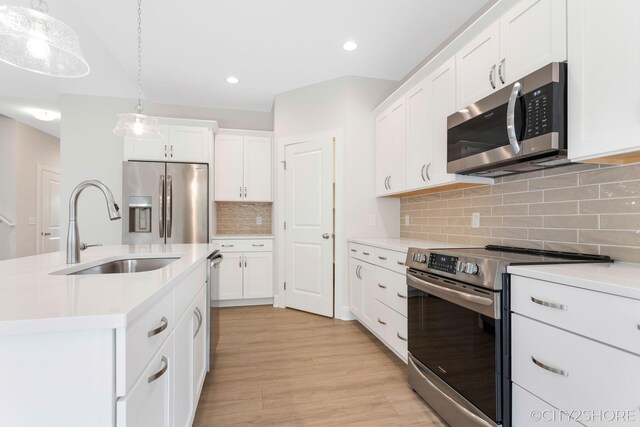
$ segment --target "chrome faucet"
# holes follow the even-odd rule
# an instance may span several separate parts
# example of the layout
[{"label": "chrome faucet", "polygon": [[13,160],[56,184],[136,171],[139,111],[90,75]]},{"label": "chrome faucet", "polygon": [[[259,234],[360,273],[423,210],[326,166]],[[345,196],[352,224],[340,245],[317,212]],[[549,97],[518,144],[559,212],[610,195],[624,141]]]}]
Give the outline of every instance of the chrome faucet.
[{"label": "chrome faucet", "polygon": [[67,241],[67,264],[74,264],[80,262],[80,253],[81,247],[78,228],[77,217],[77,203],[80,193],[88,187],[92,186],[101,190],[105,197],[107,203],[108,213],[111,220],[116,220],[121,218],[119,207],[115,201],[112,193],[109,188],[105,186],[102,182],[95,180],[88,180],[81,183],[75,188],[70,197],[69,206],[69,221]]}]

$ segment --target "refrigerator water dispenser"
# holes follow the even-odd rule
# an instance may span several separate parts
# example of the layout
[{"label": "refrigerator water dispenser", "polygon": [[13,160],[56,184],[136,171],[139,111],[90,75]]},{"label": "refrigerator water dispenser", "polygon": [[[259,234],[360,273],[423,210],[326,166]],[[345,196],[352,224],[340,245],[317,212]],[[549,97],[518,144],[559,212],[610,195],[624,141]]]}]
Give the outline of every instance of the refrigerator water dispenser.
[{"label": "refrigerator water dispenser", "polygon": [[151,233],[152,203],[152,196],[129,196],[129,233]]}]

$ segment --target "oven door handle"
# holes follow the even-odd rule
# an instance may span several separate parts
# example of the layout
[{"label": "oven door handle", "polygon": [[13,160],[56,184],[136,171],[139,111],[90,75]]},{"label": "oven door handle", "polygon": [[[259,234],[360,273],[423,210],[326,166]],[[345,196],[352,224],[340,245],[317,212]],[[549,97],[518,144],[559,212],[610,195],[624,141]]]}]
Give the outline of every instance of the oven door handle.
[{"label": "oven door handle", "polygon": [[421,287],[431,291],[449,295],[454,298],[463,300],[467,302],[484,306],[491,306],[495,302],[490,298],[473,295],[436,285],[418,278],[412,275],[408,274],[407,279],[411,282],[416,284]]}]

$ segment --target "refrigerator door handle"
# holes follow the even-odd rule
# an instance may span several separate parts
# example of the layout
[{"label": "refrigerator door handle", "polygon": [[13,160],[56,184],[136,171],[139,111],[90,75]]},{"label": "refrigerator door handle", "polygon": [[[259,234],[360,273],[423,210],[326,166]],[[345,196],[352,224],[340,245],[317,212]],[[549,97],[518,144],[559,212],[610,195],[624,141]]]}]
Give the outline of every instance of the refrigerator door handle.
[{"label": "refrigerator door handle", "polygon": [[164,194],[165,180],[163,175],[161,175],[159,185],[159,206],[158,210],[159,228],[159,237],[164,239],[164,212],[165,208],[164,203]]},{"label": "refrigerator door handle", "polygon": [[167,179],[167,200],[166,223],[166,237],[171,239],[172,233],[173,206],[172,200],[173,198],[172,191],[172,176],[168,174]]}]

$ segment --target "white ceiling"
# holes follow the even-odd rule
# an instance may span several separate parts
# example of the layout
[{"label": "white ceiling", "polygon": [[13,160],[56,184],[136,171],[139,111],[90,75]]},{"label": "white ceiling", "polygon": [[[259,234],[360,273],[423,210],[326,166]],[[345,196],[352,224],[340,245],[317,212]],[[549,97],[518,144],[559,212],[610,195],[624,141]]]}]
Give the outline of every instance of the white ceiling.
[{"label": "white ceiling", "polygon": [[[260,111],[271,111],[274,94],[347,75],[355,75],[399,81],[436,47],[485,4],[487,0],[225,0],[208,1],[145,0],[143,4],[143,72],[145,97],[154,102],[162,103]],[[0,97],[0,113],[13,116],[6,106],[16,99],[25,99],[34,104],[58,102],[61,92],[133,98],[136,94],[136,36],[137,2],[133,0],[90,1],[86,0],[49,0],[49,13],[71,25],[79,35],[83,50],[92,71],[86,78],[67,80],[36,75],[0,63]],[[349,39],[356,40],[360,47],[354,52],[343,51],[342,44]],[[230,85],[224,80],[232,74],[241,80],[238,85]],[[2,2],[27,6],[28,0],[11,0]]]}]

